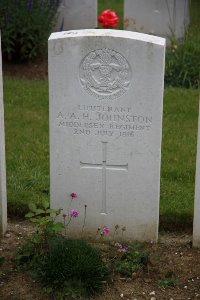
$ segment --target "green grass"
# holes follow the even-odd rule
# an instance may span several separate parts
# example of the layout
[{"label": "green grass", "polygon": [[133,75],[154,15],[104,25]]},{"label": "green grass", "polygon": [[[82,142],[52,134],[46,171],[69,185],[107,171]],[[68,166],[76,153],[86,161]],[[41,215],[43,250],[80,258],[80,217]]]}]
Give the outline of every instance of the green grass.
[{"label": "green grass", "polygon": [[[43,81],[29,81],[5,78],[4,83],[6,142],[7,170],[8,198],[8,204],[9,212],[15,215],[23,215],[27,208],[27,204],[34,201],[38,203],[45,199],[49,199],[49,170],[48,119],[48,91],[47,82]],[[182,89],[174,88],[165,90],[164,107],[162,156],[161,197],[160,212],[164,224],[171,223],[179,223],[187,221],[191,224],[193,212],[194,187],[196,144],[198,109],[198,91],[190,89]]]},{"label": "green grass", "polygon": [[198,0],[193,0],[191,1],[190,12],[190,23],[189,28],[190,32],[195,34],[196,35],[200,36],[200,29],[199,31],[200,25],[200,20],[199,16],[200,12],[200,1]]},{"label": "green grass", "polygon": [[180,226],[183,221],[188,224],[192,224],[194,193],[195,163],[196,159],[197,124],[198,116],[198,90],[175,88],[165,90],[164,107],[163,132],[162,157],[161,188],[161,199],[160,208],[161,220],[163,221],[164,225],[172,223],[172,227],[176,223]]},{"label": "green grass", "polygon": [[49,160],[48,137],[48,103],[47,82],[37,82],[5,78],[4,83],[5,115],[6,147],[7,167],[8,207],[9,211],[16,215],[23,215],[27,208],[27,204],[33,201],[37,203],[43,199],[47,199],[49,188]]}]

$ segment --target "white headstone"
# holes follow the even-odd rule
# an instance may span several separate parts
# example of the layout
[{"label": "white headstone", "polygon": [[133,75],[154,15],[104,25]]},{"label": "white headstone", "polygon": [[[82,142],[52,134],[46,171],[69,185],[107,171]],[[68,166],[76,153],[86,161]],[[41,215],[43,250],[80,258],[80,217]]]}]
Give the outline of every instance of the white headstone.
[{"label": "white headstone", "polygon": [[50,103],[50,148],[51,206],[55,208],[62,207],[65,212],[70,202],[69,192],[78,192],[78,198],[73,201],[71,207],[80,210],[80,217],[74,221],[72,226],[73,230],[80,231],[84,214],[84,205],[87,205],[87,213],[85,231],[94,235],[97,228],[105,225],[110,227],[113,232],[115,225],[126,226],[126,237],[141,240],[157,240],[159,211],[160,169],[163,98],[164,59],[165,45],[165,39],[153,36],[131,32],[112,30],[79,30],[51,34],[49,41],[49,71]]},{"label": "white headstone", "polygon": [[62,0],[62,1],[58,9],[58,19],[55,31],[62,31],[66,30],[96,28],[97,26],[97,0]]},{"label": "white headstone", "polygon": [[124,28],[128,30],[143,32],[149,34],[153,34],[164,37],[168,38],[172,33],[179,39],[184,37],[185,31],[189,22],[189,0],[124,0]]},{"label": "white headstone", "polygon": [[198,137],[197,148],[196,165],[196,169],[195,188],[195,194],[194,211],[193,230],[193,246],[199,248],[200,246],[200,105],[199,107],[199,112]]},{"label": "white headstone", "polygon": [[1,47],[1,37],[0,40],[0,235],[4,234],[6,232],[7,226],[7,206],[6,185],[6,176],[5,157],[5,146],[4,125],[4,115],[3,94],[2,73],[2,68]]}]

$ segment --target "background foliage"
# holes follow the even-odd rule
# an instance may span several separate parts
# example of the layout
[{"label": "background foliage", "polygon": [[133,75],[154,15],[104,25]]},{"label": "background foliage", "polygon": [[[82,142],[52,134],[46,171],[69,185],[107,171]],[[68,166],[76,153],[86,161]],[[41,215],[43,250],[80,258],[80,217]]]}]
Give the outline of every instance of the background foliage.
[{"label": "background foliage", "polygon": [[200,12],[200,2],[197,0],[192,0],[190,8],[190,24],[186,32],[184,39],[180,41],[176,40],[172,34],[170,46],[167,48],[166,55],[165,83],[166,85],[171,86],[191,88],[199,88],[200,72],[200,30],[199,32],[200,24],[200,20],[199,16]]},{"label": "background foliage", "polygon": [[59,2],[58,0],[14,0],[0,0],[0,25],[2,37],[2,49],[3,57],[9,60],[14,61],[22,61],[26,60],[31,59],[42,53],[43,53],[49,35],[52,30],[54,23]]}]

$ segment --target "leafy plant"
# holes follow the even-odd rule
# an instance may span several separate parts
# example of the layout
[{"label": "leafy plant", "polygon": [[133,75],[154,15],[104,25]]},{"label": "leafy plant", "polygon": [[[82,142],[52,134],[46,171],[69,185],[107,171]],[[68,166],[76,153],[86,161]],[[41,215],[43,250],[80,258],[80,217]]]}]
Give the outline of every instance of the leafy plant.
[{"label": "leafy plant", "polygon": [[53,1],[45,0],[2,0],[0,3],[0,25],[2,36],[2,50],[3,56],[10,60],[15,61],[22,61],[32,59],[38,55],[43,53],[45,45],[49,35],[52,30],[55,21],[57,10],[59,4],[59,0],[51,0]]},{"label": "leafy plant", "polygon": [[142,244],[138,242],[131,243],[128,247],[127,251],[125,251],[121,252],[121,256],[117,256],[116,260],[115,258],[114,269],[115,271],[120,273],[124,275],[131,276],[133,272],[136,272],[143,268],[148,263],[149,255],[148,251],[147,251],[143,248]]},{"label": "leafy plant", "polygon": [[61,210],[54,210],[49,208],[49,202],[43,201],[41,208],[36,207],[36,205],[32,203],[29,206],[30,212],[26,214],[26,217],[30,219],[30,221],[37,224],[36,230],[22,246],[18,252],[16,256],[16,264],[19,265],[24,264],[24,265],[28,264],[28,266],[32,268],[32,264],[35,265],[38,259],[40,260],[40,256],[48,250],[48,241],[50,237],[58,235],[62,231],[64,227],[63,223],[59,222],[55,223],[55,218],[60,214]]},{"label": "leafy plant", "polygon": [[[30,272],[33,278],[37,279],[43,286],[46,293],[53,293],[56,297],[56,299],[62,299],[66,296],[78,296],[91,294],[99,290],[102,286],[102,281],[108,276],[108,269],[102,261],[99,251],[91,246],[83,240],[68,239],[61,234],[63,230],[69,223],[72,217],[77,217],[77,212],[75,209],[69,210],[68,222],[65,225],[66,214],[62,214],[64,223],[55,222],[55,218],[61,213],[61,209],[57,210],[50,209],[48,203],[44,202],[41,208],[36,207],[33,203],[29,205],[30,211],[26,216],[31,221],[37,224],[36,231],[30,237],[21,247],[16,256],[16,264],[22,267]],[[108,231],[108,226],[103,228]]]},{"label": "leafy plant", "polygon": [[42,240],[46,241],[48,237],[56,234],[61,232],[62,231],[64,227],[63,223],[59,222],[55,222],[56,217],[61,214],[61,209],[56,210],[49,208],[49,203],[45,201],[43,201],[42,206],[42,208],[35,207],[37,206],[33,203],[29,204],[30,213],[26,214],[26,218],[29,218],[31,222],[36,223],[37,225],[37,236]]},{"label": "leafy plant", "polygon": [[174,273],[170,271],[170,272],[167,273],[163,278],[159,280],[159,285],[163,287],[171,286],[175,286],[178,282],[178,278],[177,277]]}]

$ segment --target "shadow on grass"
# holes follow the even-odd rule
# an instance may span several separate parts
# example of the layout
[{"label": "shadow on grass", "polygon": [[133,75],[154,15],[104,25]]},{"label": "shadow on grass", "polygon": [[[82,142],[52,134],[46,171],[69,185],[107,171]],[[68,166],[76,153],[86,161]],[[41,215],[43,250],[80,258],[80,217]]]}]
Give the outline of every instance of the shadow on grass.
[{"label": "shadow on grass", "polygon": [[178,233],[183,232],[185,233],[183,234],[190,234],[192,233],[193,225],[193,217],[190,215],[181,215],[172,214],[168,215],[161,215],[160,218],[159,227],[159,231],[178,232]]}]

